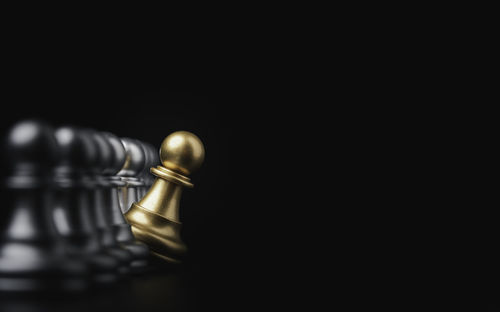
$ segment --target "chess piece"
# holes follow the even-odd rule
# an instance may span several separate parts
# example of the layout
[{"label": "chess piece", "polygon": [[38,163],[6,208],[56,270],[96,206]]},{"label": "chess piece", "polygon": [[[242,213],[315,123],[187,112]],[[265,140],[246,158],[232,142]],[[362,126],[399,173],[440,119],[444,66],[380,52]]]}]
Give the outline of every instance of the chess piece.
[{"label": "chess piece", "polygon": [[108,219],[114,232],[116,240],[130,252],[134,258],[130,265],[133,273],[138,273],[143,271],[147,267],[149,255],[149,248],[143,243],[136,240],[132,233],[130,226],[125,220],[119,204],[119,188],[126,187],[126,182],[122,181],[120,177],[116,175],[123,167],[126,161],[126,150],[121,140],[116,136],[110,133],[102,133],[113,150],[113,160],[111,164],[103,173],[105,174],[104,178],[109,182],[107,190],[108,194],[108,201],[105,208],[108,213]]},{"label": "chess piece", "polygon": [[95,146],[82,138],[81,132],[75,127],[66,126],[56,130],[55,135],[59,148],[60,160],[54,171],[54,181],[57,187],[54,193],[53,211],[54,221],[59,234],[63,238],[68,254],[84,259],[88,263],[91,271],[90,275],[93,281],[99,284],[106,284],[114,282],[118,279],[118,270],[119,262],[112,256],[104,252],[99,242],[90,214],[91,204],[89,200],[87,189],[92,188],[92,182],[86,172],[97,152]]},{"label": "chess piece", "polygon": [[136,202],[143,198],[147,191],[154,181],[153,176],[149,173],[149,169],[156,164],[160,162],[159,161],[156,150],[151,144],[144,142],[138,141],[140,142],[145,154],[145,165],[139,176],[140,181],[141,179],[142,185],[137,188],[137,198]]},{"label": "chess piece", "polygon": [[9,164],[9,175],[2,187],[2,217],[0,251],[0,291],[80,291],[86,289],[88,285],[87,274],[87,265],[83,261],[71,258],[65,252],[64,246],[58,235],[52,219],[53,195],[52,171],[58,158],[58,147],[53,130],[49,125],[41,121],[28,120],[19,122],[13,126],[7,134],[4,151],[7,155]]},{"label": "chess piece", "polygon": [[147,149],[146,143],[139,140],[137,140],[143,151],[144,157],[145,162],[143,167],[139,174],[137,176],[141,184],[141,185],[136,188],[137,196],[136,200],[132,202],[136,202],[140,200],[145,194],[147,190],[145,189],[146,187],[146,177],[149,173],[148,172],[149,170],[151,159],[148,148]]},{"label": "chess piece", "polygon": [[120,138],[126,150],[126,161],[122,169],[117,174],[126,184],[121,190],[122,201],[123,205],[121,207],[123,214],[127,211],[131,204],[138,201],[137,189],[142,186],[142,182],[137,177],[141,172],[145,164],[145,154],[143,149],[138,141],[130,138]]},{"label": "chess piece", "polygon": [[183,187],[194,187],[187,175],[197,169],[203,162],[205,153],[203,145],[200,139],[192,133],[184,131],[179,131],[171,134],[165,138],[161,145],[160,152],[161,165],[151,169],[151,173],[157,177],[145,196],[138,202],[132,204],[125,217],[131,226],[135,237],[149,246],[152,254],[170,263],[180,263],[187,249],[180,236],[181,224],[179,217],[179,204]]},{"label": "chess piece", "polygon": [[106,252],[114,257],[120,262],[119,271],[122,274],[130,273],[130,266],[133,259],[133,255],[121,245],[116,239],[112,224],[109,218],[108,205],[110,201],[108,189],[111,185],[103,175],[107,172],[109,166],[110,167],[114,157],[112,148],[103,135],[94,130],[87,129],[82,131],[82,137],[89,140],[89,144],[94,144],[97,151],[96,155],[90,167],[92,175],[92,187],[87,190],[91,204],[92,220],[96,228],[100,242]]},{"label": "chess piece", "polygon": [[150,155],[150,163],[147,168],[148,168],[147,174],[145,178],[146,189],[143,196],[142,197],[146,194],[148,189],[151,187],[155,180],[154,175],[150,174],[149,169],[150,171],[150,168],[160,163],[158,148],[157,150],[152,144],[146,142],[146,146],[148,151]]}]

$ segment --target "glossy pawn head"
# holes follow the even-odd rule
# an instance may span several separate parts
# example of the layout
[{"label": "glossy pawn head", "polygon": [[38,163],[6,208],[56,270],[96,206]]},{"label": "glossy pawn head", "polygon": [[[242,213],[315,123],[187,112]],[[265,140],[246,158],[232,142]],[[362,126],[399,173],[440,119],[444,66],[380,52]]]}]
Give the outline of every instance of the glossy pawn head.
[{"label": "glossy pawn head", "polygon": [[192,133],[185,131],[178,131],[171,134],[165,138],[161,145],[160,152],[160,158],[164,167],[184,175],[188,175],[199,168],[204,161],[205,151],[203,144],[199,138]]},{"label": "glossy pawn head", "polygon": [[126,157],[125,163],[117,175],[128,179],[132,178],[133,179],[140,174],[143,169],[145,165],[145,154],[141,145],[137,140],[129,138],[121,138],[121,140],[125,149]]}]

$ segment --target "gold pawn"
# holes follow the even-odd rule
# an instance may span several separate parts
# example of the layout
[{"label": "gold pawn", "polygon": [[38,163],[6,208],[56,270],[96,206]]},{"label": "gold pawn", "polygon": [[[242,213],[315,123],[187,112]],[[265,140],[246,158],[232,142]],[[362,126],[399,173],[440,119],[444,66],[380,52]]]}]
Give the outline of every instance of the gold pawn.
[{"label": "gold pawn", "polygon": [[153,184],[146,194],[139,202],[133,203],[128,211],[124,215],[131,227],[135,237],[149,246],[151,253],[171,263],[179,263],[182,257],[186,253],[187,249],[180,236],[180,232],[182,224],[179,219],[179,204],[183,187],[194,187],[187,175],[200,167],[204,159],[205,152],[203,144],[197,136],[189,132],[179,131],[171,134],[164,139],[160,148],[160,159],[163,166],[151,167],[150,172],[157,177]]}]

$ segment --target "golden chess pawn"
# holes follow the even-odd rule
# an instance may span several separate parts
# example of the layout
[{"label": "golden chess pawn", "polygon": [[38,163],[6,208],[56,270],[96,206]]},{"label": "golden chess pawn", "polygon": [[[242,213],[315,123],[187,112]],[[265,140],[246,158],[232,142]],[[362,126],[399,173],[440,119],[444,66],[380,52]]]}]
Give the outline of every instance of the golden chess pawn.
[{"label": "golden chess pawn", "polygon": [[157,177],[153,184],[144,197],[138,202],[132,204],[129,210],[125,213],[125,217],[132,228],[133,233],[137,240],[144,242],[150,247],[151,253],[171,263],[179,263],[187,249],[180,236],[180,232],[182,224],[179,219],[179,205],[183,187],[194,187],[187,176],[201,166],[204,159],[205,152],[203,144],[197,136],[189,132],[179,131],[171,134],[165,138],[160,147],[160,159],[163,166],[151,167],[150,172]]}]

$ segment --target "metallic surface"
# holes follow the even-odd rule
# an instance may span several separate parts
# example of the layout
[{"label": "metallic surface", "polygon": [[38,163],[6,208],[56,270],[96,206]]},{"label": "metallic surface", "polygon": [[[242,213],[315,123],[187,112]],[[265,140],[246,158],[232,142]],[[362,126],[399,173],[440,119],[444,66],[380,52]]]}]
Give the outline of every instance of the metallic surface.
[{"label": "metallic surface", "polygon": [[154,182],[154,176],[150,172],[150,168],[156,164],[160,163],[159,158],[159,153],[157,149],[151,144],[142,141],[146,156],[147,161],[145,167],[141,175],[144,185],[139,188],[138,198],[141,199],[146,195],[147,191],[151,186]]},{"label": "metallic surface", "polygon": [[200,139],[192,133],[184,131],[179,131],[168,135],[162,143],[160,150],[160,158],[163,165],[150,170],[157,178],[145,196],[138,202],[132,204],[125,217],[131,226],[135,237],[149,246],[152,253],[164,260],[173,263],[180,263],[187,249],[180,236],[180,232],[182,224],[179,219],[179,205],[183,187],[192,187],[193,185],[185,174],[191,173],[203,163],[205,153],[204,147]]},{"label": "metallic surface", "polygon": [[87,167],[95,156],[97,151],[94,146],[82,138],[81,132],[78,128],[65,126],[56,130],[55,137],[59,144],[60,160],[54,171],[54,183],[57,187],[54,192],[53,213],[54,224],[65,245],[68,254],[84,259],[88,263],[92,281],[102,284],[115,282],[118,278],[118,272],[119,262],[112,256],[106,253],[101,246],[90,214],[91,206],[87,193],[87,189],[93,186],[87,174]]},{"label": "metallic surface", "polygon": [[186,131],[179,131],[173,133],[165,138],[161,145],[160,152],[160,156],[163,166],[184,175],[188,175],[201,166],[204,160],[205,152],[204,147],[200,139],[195,135]]},{"label": "metallic surface", "polygon": [[150,167],[155,164],[150,163],[152,162],[151,154],[150,154],[147,146],[146,143],[139,140],[137,140],[143,150],[145,158],[145,163],[143,168],[137,177],[140,181],[142,186],[138,186],[136,192],[137,200],[133,201],[129,206],[134,202],[135,202],[141,199],[146,194],[147,190],[146,180],[148,175],[149,175],[149,167]]},{"label": "metallic surface", "polygon": [[155,166],[155,165],[160,163],[159,154],[159,149],[154,147],[152,144],[146,143],[151,159],[150,165],[148,167],[148,173],[146,176],[146,183],[149,189],[150,186],[154,183],[155,177],[151,174],[149,174],[149,168]]},{"label": "metallic surface", "polygon": [[0,291],[17,292],[45,290],[70,291],[84,290],[88,285],[88,266],[84,261],[67,256],[64,245],[59,238],[52,218],[53,198],[55,186],[52,182],[52,171],[59,160],[58,145],[52,128],[45,123],[38,121],[23,121],[14,125],[8,132],[3,151],[6,155],[8,160],[9,175],[2,185],[2,220],[0,248]]},{"label": "metallic surface", "polygon": [[90,210],[92,221],[96,229],[100,243],[107,252],[118,260],[120,264],[118,269],[121,274],[126,274],[130,272],[133,259],[133,255],[116,240],[109,216],[109,208],[110,195],[108,191],[110,184],[103,175],[113,163],[113,152],[112,148],[103,135],[94,130],[85,129],[82,133],[82,137],[87,139],[89,143],[94,145],[96,149],[96,157],[92,161],[89,167],[91,174],[90,178],[92,183],[92,187],[88,188],[86,195],[90,202],[91,208]]},{"label": "metallic surface", "polygon": [[143,148],[140,142],[137,140],[129,138],[121,138],[121,141],[125,149],[126,155],[126,161],[122,168],[116,175],[120,176],[122,181],[126,183],[119,191],[119,195],[122,197],[120,202],[122,203],[121,209],[124,214],[133,203],[139,200],[138,189],[144,185],[144,182],[138,178],[146,164],[146,156]]},{"label": "metallic surface", "polygon": [[116,174],[126,165],[125,160],[128,156],[132,162],[134,156],[127,153],[125,147],[120,139],[116,136],[110,133],[102,133],[112,148],[114,157],[113,162],[115,165],[112,170],[108,170],[103,178],[108,182],[107,191],[107,203],[106,210],[108,214],[107,218],[113,230],[116,240],[130,252],[134,258],[130,265],[133,273],[143,272],[148,264],[149,252],[147,245],[136,240],[132,233],[130,225],[126,221],[121,210],[119,200],[119,189],[126,186],[126,182],[121,180]]}]

